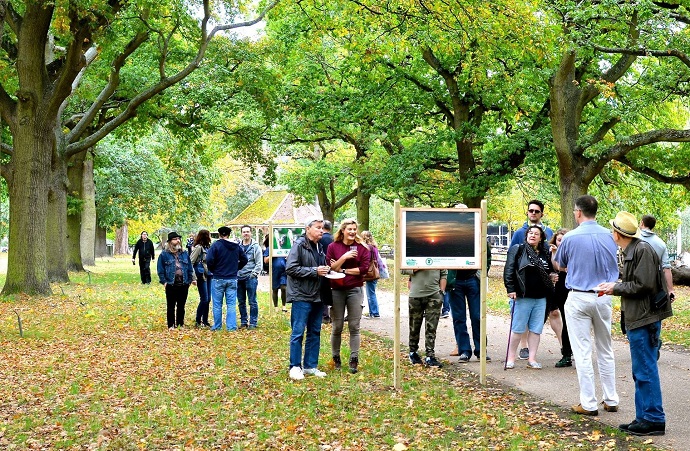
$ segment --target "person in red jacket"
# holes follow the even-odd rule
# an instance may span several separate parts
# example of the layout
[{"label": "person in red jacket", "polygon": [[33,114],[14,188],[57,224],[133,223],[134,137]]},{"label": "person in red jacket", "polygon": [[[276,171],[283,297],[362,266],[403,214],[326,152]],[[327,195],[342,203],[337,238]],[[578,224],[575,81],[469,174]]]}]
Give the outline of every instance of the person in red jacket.
[{"label": "person in red jacket", "polygon": [[354,374],[358,372],[360,337],[360,324],[363,308],[363,275],[367,272],[370,261],[370,253],[358,232],[358,225],[356,219],[345,219],[334,236],[334,241],[327,247],[326,260],[330,266],[332,271],[341,272],[346,276],[341,279],[332,279],[331,283],[333,303],[331,310],[332,329],[331,342],[333,360],[336,370],[341,368],[340,350],[341,346],[341,337],[344,324],[344,318],[346,307],[348,314],[348,325],[350,336],[350,350],[349,371]]}]

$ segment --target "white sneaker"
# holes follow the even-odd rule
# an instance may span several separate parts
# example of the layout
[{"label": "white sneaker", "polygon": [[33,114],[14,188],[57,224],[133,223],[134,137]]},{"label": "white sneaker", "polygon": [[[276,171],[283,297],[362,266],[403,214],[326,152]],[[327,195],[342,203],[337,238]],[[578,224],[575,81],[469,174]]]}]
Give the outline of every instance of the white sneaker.
[{"label": "white sneaker", "polygon": [[322,377],[326,377],[327,373],[321,371],[316,368],[311,368],[309,369],[304,369],[303,372],[304,375],[311,375],[322,378]]},{"label": "white sneaker", "polygon": [[290,369],[289,376],[290,378],[294,380],[300,380],[304,379],[304,374],[302,370],[299,366],[294,366]]}]

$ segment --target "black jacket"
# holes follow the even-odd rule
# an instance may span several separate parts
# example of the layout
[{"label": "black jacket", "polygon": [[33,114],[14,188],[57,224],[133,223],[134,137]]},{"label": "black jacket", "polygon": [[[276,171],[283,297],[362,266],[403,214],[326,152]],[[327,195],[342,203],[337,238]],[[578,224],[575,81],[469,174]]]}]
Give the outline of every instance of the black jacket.
[{"label": "black jacket", "polygon": [[[515,292],[518,297],[524,297],[526,292],[526,268],[531,265],[525,247],[528,245],[525,243],[513,245],[508,252],[504,269],[504,283],[507,293]],[[541,261],[543,262],[545,271],[548,273],[554,272],[550,256],[545,250],[540,249],[538,254]]]},{"label": "black jacket", "polygon": [[155,253],[153,244],[151,240],[149,239],[145,242],[140,238],[135,245],[133,253],[133,261],[136,257],[137,253],[139,253],[140,262],[144,261],[155,260]]},{"label": "black jacket", "polygon": [[320,243],[311,244],[305,235],[301,235],[294,243],[287,257],[286,265],[287,281],[287,302],[303,301],[310,302],[321,302],[320,293],[321,278],[317,273],[317,267],[321,265],[325,265],[325,254],[323,248]]}]

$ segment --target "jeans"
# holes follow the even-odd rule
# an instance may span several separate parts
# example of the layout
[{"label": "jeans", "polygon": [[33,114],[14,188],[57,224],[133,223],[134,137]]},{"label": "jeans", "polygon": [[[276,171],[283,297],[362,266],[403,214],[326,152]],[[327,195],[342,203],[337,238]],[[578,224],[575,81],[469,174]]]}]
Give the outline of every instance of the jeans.
[{"label": "jeans", "polygon": [[578,377],[580,392],[580,403],[584,409],[592,411],[597,410],[597,399],[595,391],[595,382],[592,358],[592,330],[594,334],[594,346],[596,347],[597,363],[603,394],[603,401],[610,406],[616,406],[620,403],[616,388],[615,362],[611,334],[611,296],[605,295],[598,297],[596,293],[587,293],[571,291],[565,305],[569,336]]},{"label": "jeans", "polygon": [[167,308],[167,324],[168,328],[184,326],[185,306],[188,294],[189,285],[180,285],[166,284],[165,289]]},{"label": "jeans", "polygon": [[[241,325],[245,326],[256,327],[258,323],[258,307],[257,296],[258,278],[254,277],[250,277],[250,278],[237,281],[237,303],[239,308]],[[248,322],[246,304],[247,298],[249,303],[249,320]]]},{"label": "jeans", "polygon": [[371,281],[366,281],[366,290],[368,303],[369,313],[371,317],[379,317],[380,315],[379,310],[376,293],[377,284],[378,280]]},{"label": "jeans", "polygon": [[450,307],[453,320],[453,326],[459,354],[465,353],[472,355],[472,346],[470,343],[467,327],[467,319],[466,310],[469,308],[474,348],[474,354],[479,357],[480,351],[480,323],[481,309],[480,286],[478,277],[471,277],[468,279],[455,281],[454,289],[450,291]]},{"label": "jeans", "polygon": [[222,317],[223,297],[225,297],[227,306],[226,321],[226,327],[228,331],[233,331],[237,330],[236,306],[237,286],[237,279],[220,279],[214,278],[212,281],[212,295],[214,323],[211,330],[218,330],[222,328]]},{"label": "jeans", "polygon": [[450,311],[450,291],[446,291],[445,295],[443,297],[443,301],[441,313],[443,315],[448,314]]},{"label": "jeans", "polygon": [[197,289],[198,287],[200,301],[196,313],[196,324],[198,325],[202,324],[207,325],[209,324],[208,318],[212,287],[212,275],[206,275],[205,277],[203,273],[196,272],[197,280]]},{"label": "jeans", "polygon": [[303,368],[308,369],[317,368],[320,346],[320,335],[322,323],[323,305],[321,302],[311,302],[297,301],[292,303],[291,314],[291,326],[292,330],[290,338],[289,348],[290,352],[290,368],[297,366],[301,366],[302,354],[302,344],[306,327],[306,339],[304,351],[304,361]]},{"label": "jeans", "polygon": [[665,423],[665,415],[662,404],[662,395],[658,367],[656,359],[657,355],[657,348],[656,344],[659,340],[661,322],[659,321],[648,325],[627,331],[631,355],[632,371],[635,387],[635,397],[636,419],[652,422]]}]

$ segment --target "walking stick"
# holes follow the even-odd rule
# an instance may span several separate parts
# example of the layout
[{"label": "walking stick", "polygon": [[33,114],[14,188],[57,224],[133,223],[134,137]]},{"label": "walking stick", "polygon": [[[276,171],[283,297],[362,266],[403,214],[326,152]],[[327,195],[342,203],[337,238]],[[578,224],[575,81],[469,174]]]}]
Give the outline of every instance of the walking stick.
[{"label": "walking stick", "polygon": [[508,342],[506,350],[506,355],[504,365],[504,371],[508,370],[507,369],[507,360],[509,351],[511,335],[513,318],[514,311],[516,300],[517,299],[513,299],[512,302],[511,306],[510,323],[508,337]]}]

